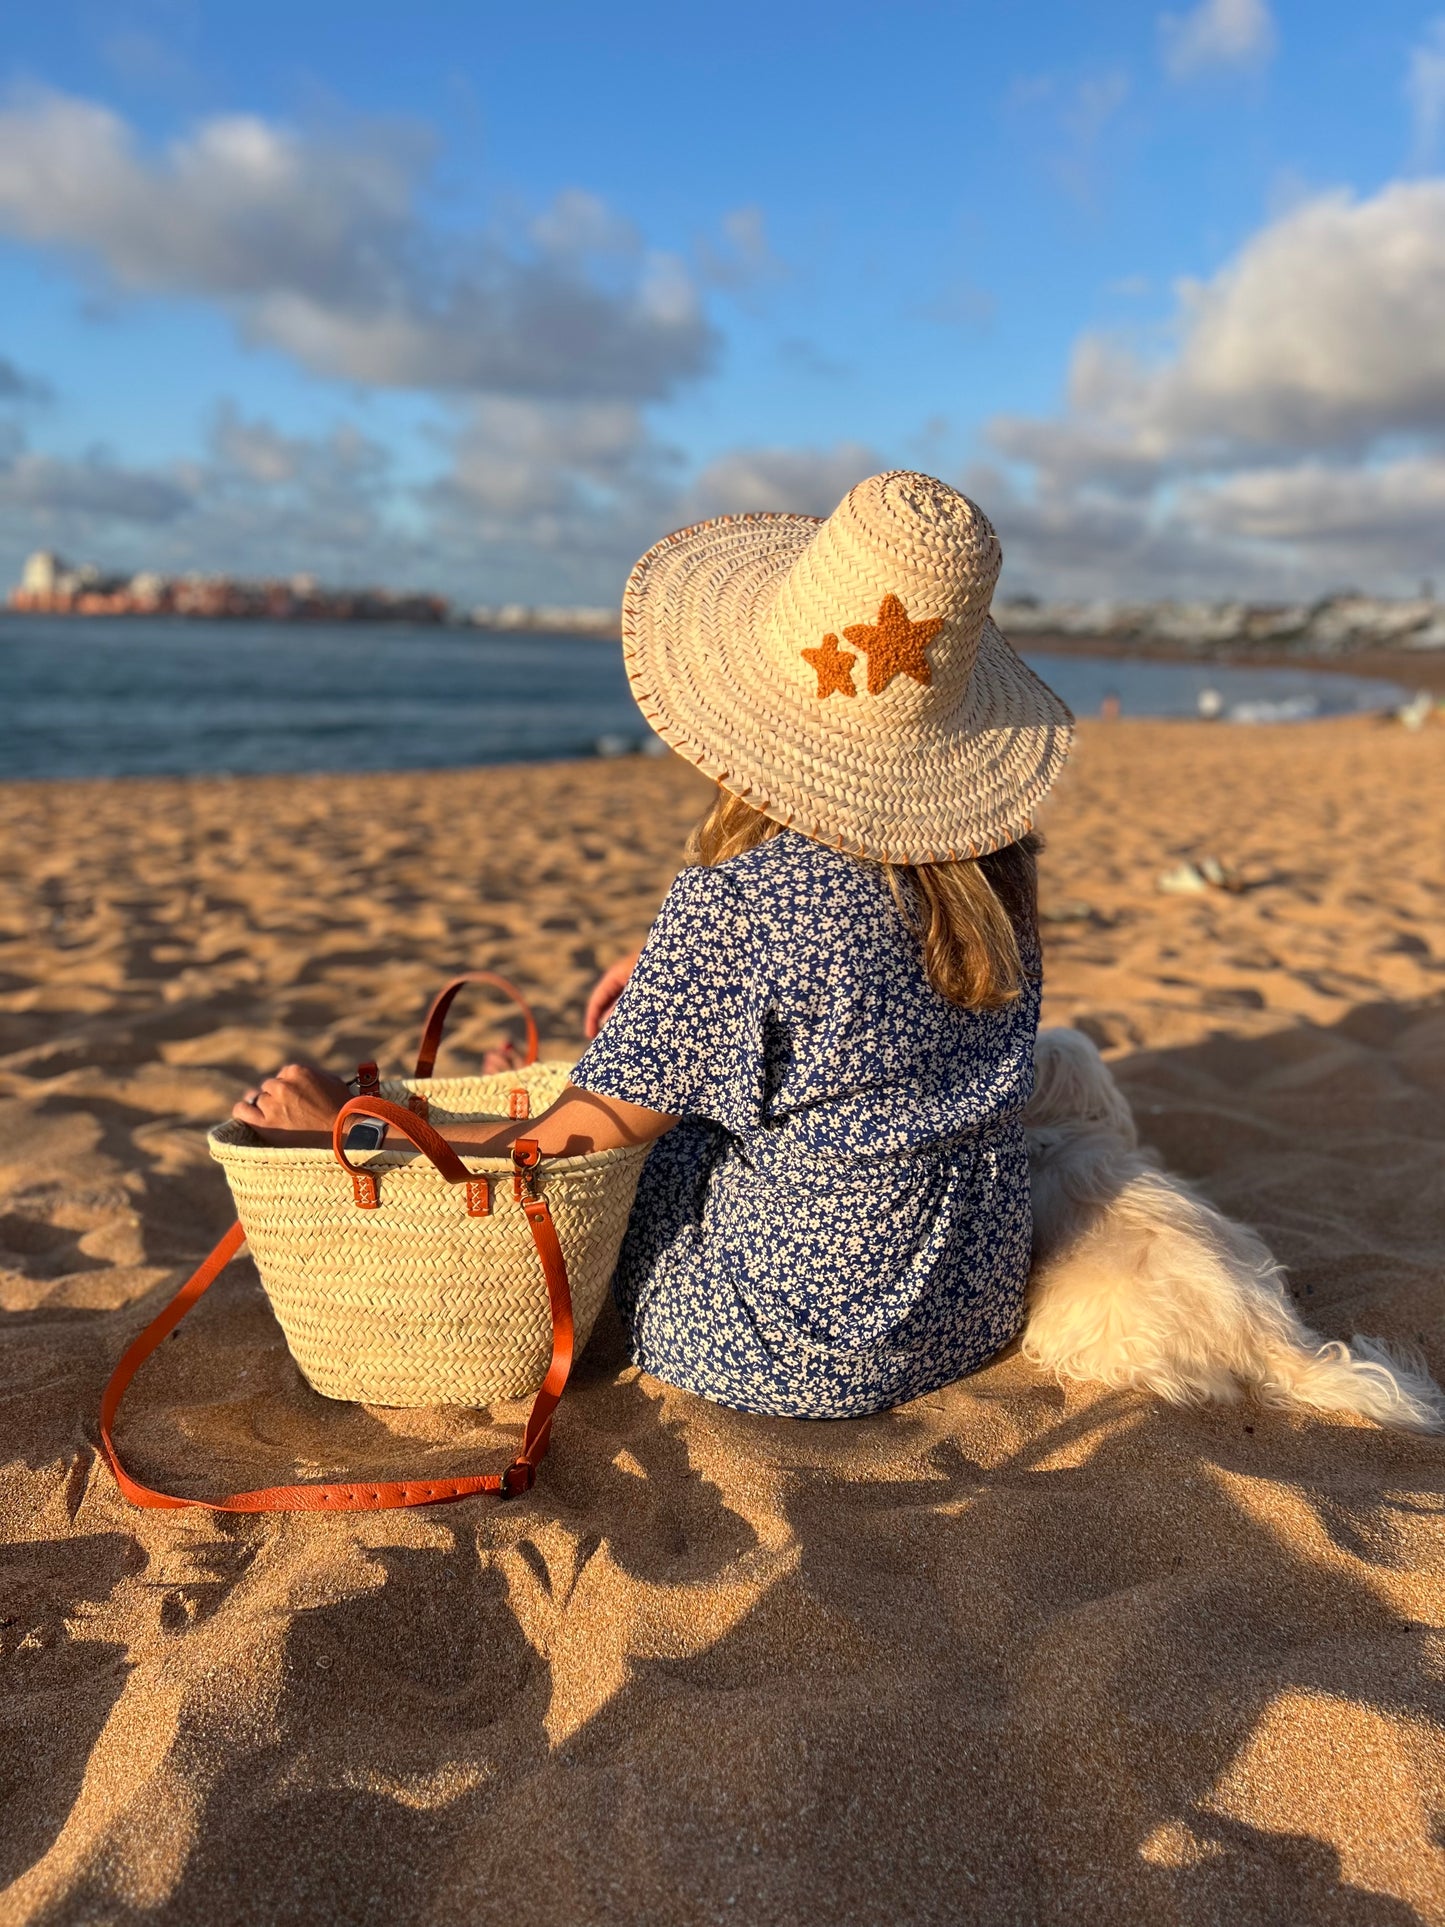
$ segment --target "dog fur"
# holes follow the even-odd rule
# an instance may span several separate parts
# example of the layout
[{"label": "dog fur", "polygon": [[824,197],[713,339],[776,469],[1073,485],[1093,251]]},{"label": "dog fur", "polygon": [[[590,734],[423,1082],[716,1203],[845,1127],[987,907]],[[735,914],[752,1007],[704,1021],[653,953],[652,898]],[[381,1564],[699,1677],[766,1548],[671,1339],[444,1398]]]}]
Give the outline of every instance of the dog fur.
[{"label": "dog fur", "polygon": [[1445,1430],[1445,1398],[1420,1357],[1369,1338],[1326,1342],[1302,1322],[1288,1296],[1283,1270],[1254,1231],[1230,1220],[1140,1148],[1132,1112],[1093,1043],[1078,1030],[1042,1030],[1037,1040],[1035,1093],[1025,1113],[1034,1218],[1034,1254],[1022,1340],[1024,1356],[1058,1376],[1141,1390],[1181,1406],[1233,1400],[1245,1392],[1268,1404],[1350,1413],[1388,1427],[1424,1431]]}]

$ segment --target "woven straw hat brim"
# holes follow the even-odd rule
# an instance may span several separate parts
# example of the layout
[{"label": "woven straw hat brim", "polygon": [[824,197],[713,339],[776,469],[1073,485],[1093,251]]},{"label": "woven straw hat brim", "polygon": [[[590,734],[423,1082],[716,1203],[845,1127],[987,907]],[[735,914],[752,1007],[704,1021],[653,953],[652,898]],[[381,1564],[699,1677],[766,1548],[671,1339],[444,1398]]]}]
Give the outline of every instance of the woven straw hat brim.
[{"label": "woven straw hat brim", "polygon": [[[654,546],[634,568],[623,598],[624,660],[634,696],[653,729],[680,755],[765,816],[856,855],[917,865],[982,855],[1015,841],[1031,827],[1035,810],[1067,758],[1075,720],[1067,707],[1022,661],[986,616],[972,674],[953,710],[932,714],[906,737],[849,701],[803,702],[758,644],[759,627],[777,587],[821,526],[816,518],[785,513],[721,517],[678,532]],[[872,608],[839,612],[835,625],[872,618]]]}]

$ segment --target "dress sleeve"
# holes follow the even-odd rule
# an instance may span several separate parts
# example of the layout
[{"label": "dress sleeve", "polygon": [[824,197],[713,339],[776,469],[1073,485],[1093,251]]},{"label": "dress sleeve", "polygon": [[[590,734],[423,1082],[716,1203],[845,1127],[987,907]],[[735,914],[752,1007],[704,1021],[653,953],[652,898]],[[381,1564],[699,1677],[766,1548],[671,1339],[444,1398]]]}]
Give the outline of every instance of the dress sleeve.
[{"label": "dress sleeve", "polygon": [[682,871],[671,887],[629,981],[606,1023],[571,1074],[574,1086],[666,1114],[709,1118],[737,1135],[761,1124],[765,1083],[763,1029],[766,989],[741,892],[717,868],[697,867]]}]

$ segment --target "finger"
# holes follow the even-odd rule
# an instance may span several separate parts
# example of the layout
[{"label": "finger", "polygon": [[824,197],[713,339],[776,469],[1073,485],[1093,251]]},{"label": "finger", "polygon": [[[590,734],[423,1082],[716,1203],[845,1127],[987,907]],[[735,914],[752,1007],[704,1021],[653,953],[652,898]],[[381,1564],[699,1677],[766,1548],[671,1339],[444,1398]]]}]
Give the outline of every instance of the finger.
[{"label": "finger", "polygon": [[233,1106],[231,1115],[241,1121],[252,1123],[262,1114],[253,1097],[247,1096],[238,1100]]}]

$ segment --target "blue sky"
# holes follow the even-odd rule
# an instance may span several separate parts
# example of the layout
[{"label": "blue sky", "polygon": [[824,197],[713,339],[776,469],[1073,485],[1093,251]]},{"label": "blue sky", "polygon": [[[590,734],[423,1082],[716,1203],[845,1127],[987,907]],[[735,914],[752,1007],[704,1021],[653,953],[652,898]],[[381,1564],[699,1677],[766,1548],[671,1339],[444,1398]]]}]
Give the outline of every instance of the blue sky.
[{"label": "blue sky", "polygon": [[1001,527],[1008,589],[1080,595],[1313,593],[1344,582],[1404,593],[1445,562],[1445,14],[1398,0],[1133,4],[658,5],[220,4],[138,3],[18,9],[0,63],[0,576],[37,544],[121,566],[224,568],[435,585],[464,599],[614,600],[630,559],[665,529],[704,514],[779,506],[827,512],[851,481],[878,466],[924,466],[970,489]]}]

